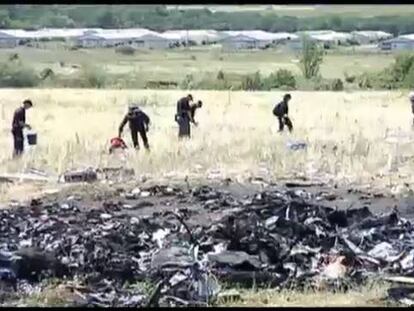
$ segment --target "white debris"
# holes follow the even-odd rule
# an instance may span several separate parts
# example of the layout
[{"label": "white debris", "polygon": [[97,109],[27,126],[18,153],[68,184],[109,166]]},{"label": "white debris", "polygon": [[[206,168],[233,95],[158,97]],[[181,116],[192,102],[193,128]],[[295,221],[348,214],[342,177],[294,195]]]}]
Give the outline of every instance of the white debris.
[{"label": "white debris", "polygon": [[22,247],[31,247],[32,245],[32,240],[30,239],[26,239],[28,240],[23,240],[19,242],[19,245]]},{"label": "white debris", "polygon": [[100,216],[102,220],[108,220],[112,218],[112,216],[110,214],[102,213]]},{"label": "white debris", "polygon": [[61,209],[65,210],[69,210],[70,208],[69,204],[65,203],[64,203],[60,205]]},{"label": "white debris", "polygon": [[139,195],[141,192],[142,191],[138,188],[134,188],[131,193],[134,195]]},{"label": "white debris", "polygon": [[412,250],[400,261],[401,267],[405,270],[406,270],[414,268],[414,250]]},{"label": "white debris", "polygon": [[155,241],[160,249],[163,245],[163,242],[165,238],[170,232],[170,230],[168,229],[159,229],[153,234],[152,241]]},{"label": "white debris", "polygon": [[150,192],[146,191],[144,191],[140,193],[141,197],[149,197],[150,196]]},{"label": "white debris", "polygon": [[378,244],[373,248],[373,249],[368,252],[368,255],[374,258],[379,259],[381,259],[390,262],[394,261],[394,260],[398,254],[397,250],[394,249],[391,244],[390,244],[386,242],[382,242]]},{"label": "white debris", "polygon": [[131,217],[130,222],[132,225],[137,224],[139,224],[140,221],[139,220],[137,217]]},{"label": "white debris", "polygon": [[337,279],[342,278],[346,275],[347,270],[346,266],[342,264],[343,256],[339,256],[335,261],[327,265],[323,270],[321,274],[321,276],[325,277],[329,279]]}]

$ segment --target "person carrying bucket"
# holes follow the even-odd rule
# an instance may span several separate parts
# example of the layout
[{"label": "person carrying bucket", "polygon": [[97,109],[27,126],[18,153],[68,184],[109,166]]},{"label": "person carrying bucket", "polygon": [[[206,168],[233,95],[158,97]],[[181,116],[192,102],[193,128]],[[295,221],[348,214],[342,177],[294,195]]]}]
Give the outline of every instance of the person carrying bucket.
[{"label": "person carrying bucket", "polygon": [[27,110],[33,107],[33,102],[29,99],[23,100],[23,105],[15,110],[13,117],[12,126],[12,132],[14,144],[13,158],[20,156],[24,150],[24,140],[23,129],[26,128],[30,130],[31,126],[26,123],[26,110]]}]

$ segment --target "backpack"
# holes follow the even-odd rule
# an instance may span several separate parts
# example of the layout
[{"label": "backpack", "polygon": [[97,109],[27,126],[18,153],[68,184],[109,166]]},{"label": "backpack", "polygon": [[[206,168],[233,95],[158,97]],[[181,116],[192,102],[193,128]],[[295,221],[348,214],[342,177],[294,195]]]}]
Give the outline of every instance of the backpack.
[{"label": "backpack", "polygon": [[278,116],[279,113],[278,104],[276,104],[273,109],[272,111],[273,115]]}]

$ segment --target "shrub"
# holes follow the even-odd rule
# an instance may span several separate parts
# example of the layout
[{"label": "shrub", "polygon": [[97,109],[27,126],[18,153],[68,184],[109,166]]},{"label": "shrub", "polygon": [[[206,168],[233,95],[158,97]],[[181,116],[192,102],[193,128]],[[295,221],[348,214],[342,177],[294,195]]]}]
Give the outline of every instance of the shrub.
[{"label": "shrub", "polygon": [[19,61],[20,59],[19,54],[17,53],[13,53],[9,55],[8,60],[11,62],[15,61]]},{"label": "shrub", "polygon": [[361,75],[357,78],[358,87],[362,89],[368,89],[372,88],[372,85],[370,77],[368,74],[365,73]]},{"label": "shrub", "polygon": [[412,89],[413,87],[414,89],[414,66],[411,66],[410,70],[408,72],[405,77],[403,84],[403,87]]},{"label": "shrub", "polygon": [[180,86],[181,89],[192,89],[194,84],[194,78],[192,74],[187,74],[183,80],[181,81]]},{"label": "shrub", "polygon": [[37,86],[41,82],[39,78],[33,69],[22,64],[10,63],[2,63],[0,66],[0,87],[33,87]]},{"label": "shrub", "polygon": [[314,85],[314,90],[321,91],[327,91],[331,90],[331,83],[329,80],[320,78],[321,77],[316,77],[318,78],[313,79],[313,81],[312,81]]},{"label": "shrub", "polygon": [[356,76],[354,75],[349,75],[346,73],[344,74],[345,78],[345,81],[348,83],[354,83],[356,78]]},{"label": "shrub", "polygon": [[135,51],[136,51],[133,47],[129,46],[120,46],[115,49],[115,52],[120,54],[127,55],[134,55]]},{"label": "shrub", "polygon": [[256,90],[260,90],[263,88],[263,84],[260,72],[256,72],[256,73],[244,76],[242,79],[241,86],[242,90],[252,91]]},{"label": "shrub", "polygon": [[276,88],[281,88],[289,90],[290,89],[291,90],[296,88],[296,80],[294,76],[291,71],[284,69],[280,69],[274,73],[270,74],[267,78],[264,79],[264,87],[267,91],[268,90]]},{"label": "shrub", "polygon": [[357,79],[358,86],[363,89],[369,88],[380,89],[388,89],[388,90],[400,88],[412,88],[414,85],[414,54],[405,54],[396,56],[395,63],[380,72],[373,74],[369,74],[365,73],[359,76]]},{"label": "shrub", "polygon": [[391,73],[394,79],[394,81],[401,82],[405,80],[405,78],[409,73],[414,64],[414,54],[405,54],[397,56],[395,62],[391,68]]},{"label": "shrub", "polygon": [[106,73],[101,69],[99,67],[93,66],[83,65],[81,69],[80,76],[82,83],[83,86],[89,88],[103,88],[105,85],[107,81],[106,77]]},{"label": "shrub", "polygon": [[222,70],[220,70],[217,75],[217,80],[225,80],[224,74]]},{"label": "shrub", "polygon": [[40,76],[40,78],[42,81],[47,79],[48,78],[52,78],[56,75],[55,74],[53,70],[49,68],[45,68],[45,69],[41,71]]},{"label": "shrub", "polygon": [[341,91],[345,88],[344,87],[343,83],[341,79],[333,79],[331,83],[331,90],[334,91]]}]

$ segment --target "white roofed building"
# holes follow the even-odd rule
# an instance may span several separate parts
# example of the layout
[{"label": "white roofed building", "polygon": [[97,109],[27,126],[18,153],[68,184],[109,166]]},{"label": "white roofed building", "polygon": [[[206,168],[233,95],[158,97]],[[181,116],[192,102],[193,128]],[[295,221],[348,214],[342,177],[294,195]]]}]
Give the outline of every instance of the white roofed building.
[{"label": "white roofed building", "polygon": [[8,34],[2,31],[0,31],[0,48],[13,48],[19,45],[20,39],[17,37],[10,34]]},{"label": "white roofed building", "polygon": [[214,43],[221,39],[219,32],[212,30],[172,30],[162,33],[162,35],[173,36],[178,36],[181,43],[187,42],[199,45],[210,44]]},{"label": "white roofed building", "polygon": [[107,39],[103,36],[99,34],[86,34],[75,38],[75,44],[80,47],[85,48],[93,48],[102,47],[106,46],[107,42]]},{"label": "white roofed building", "polygon": [[414,50],[414,35],[405,35],[395,38],[394,38],[380,42],[378,46],[381,50],[386,51],[405,51],[409,50],[410,51]]},{"label": "white roofed building", "polygon": [[[255,40],[255,48],[262,48],[279,43],[289,40],[293,40],[298,38],[298,36],[294,34],[286,33],[283,32],[279,33],[272,33],[259,30],[254,30],[250,31],[227,31],[223,32],[225,37],[220,41],[225,42],[232,43],[235,45],[237,41],[243,41],[248,42],[248,38]],[[246,43],[241,44],[243,45],[237,44],[240,46],[246,45]],[[237,39],[230,39],[234,37]],[[237,48],[236,46],[233,47]]]},{"label": "white roofed building", "polygon": [[141,47],[149,49],[166,49],[172,46],[174,41],[174,39],[173,39],[167,35],[168,36],[163,36],[159,34],[147,34],[140,37],[139,37],[138,41],[140,45],[137,47]]},{"label": "white roofed building", "polygon": [[259,44],[259,40],[243,34],[238,34],[236,35],[230,35],[220,40],[219,42],[222,46],[223,49],[229,50],[248,49],[252,49],[257,48]]},{"label": "white roofed building", "polygon": [[394,36],[393,35],[389,33],[381,31],[353,31],[355,32],[351,32],[352,38],[354,41],[361,45],[365,45],[370,44],[377,43],[384,40],[390,39]]}]

